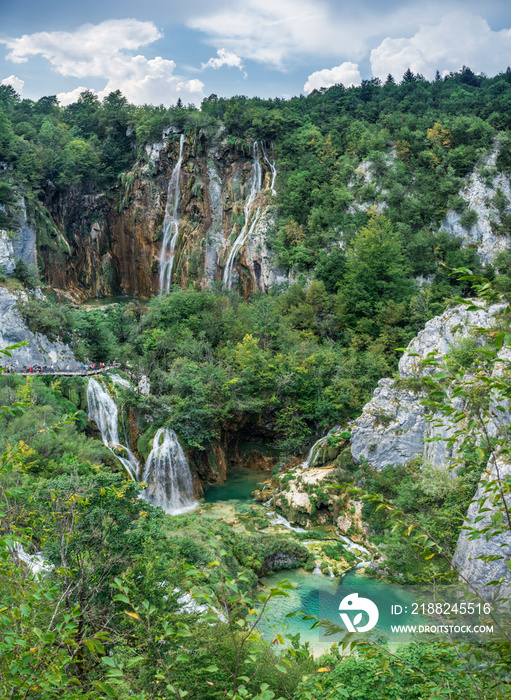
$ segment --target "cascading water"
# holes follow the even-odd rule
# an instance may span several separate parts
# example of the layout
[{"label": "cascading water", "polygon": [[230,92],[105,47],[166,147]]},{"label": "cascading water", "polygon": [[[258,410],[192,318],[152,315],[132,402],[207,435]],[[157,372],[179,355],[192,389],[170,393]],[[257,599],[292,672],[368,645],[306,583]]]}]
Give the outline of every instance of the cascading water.
[{"label": "cascading water", "polygon": [[274,160],[267,155],[266,148],[263,141],[261,145],[263,155],[270,168],[271,174],[271,181],[270,188],[272,196],[276,196],[277,193],[275,189],[275,181],[277,173],[276,166]]},{"label": "cascading water", "polygon": [[[102,385],[95,378],[90,378],[88,383],[87,390],[88,413],[89,419],[94,421],[97,425],[101,433],[102,439],[105,445],[123,465],[132,479],[136,481],[139,470],[139,464],[136,458],[128,447],[120,442],[118,431],[118,409],[114,400]],[[120,456],[115,449],[123,448],[126,452],[126,457]]]},{"label": "cascading water", "polygon": [[223,282],[226,287],[232,288],[232,277],[234,262],[240,250],[244,244],[248,236],[252,234],[260,214],[260,207],[257,208],[249,228],[250,216],[253,203],[257,194],[261,191],[262,173],[261,165],[259,159],[259,149],[257,140],[253,145],[253,168],[249,195],[244,206],[244,221],[243,226],[238,236],[232,245],[225,267],[223,277]]},{"label": "cascading water", "polygon": [[147,459],[142,480],[149,485],[142,496],[156,505],[161,506],[168,514],[175,515],[185,513],[196,508],[198,504],[194,499],[194,493],[192,475],[186,457],[174,431],[167,428],[161,428],[156,432],[153,442],[153,447]]},{"label": "cascading water", "polygon": [[343,429],[338,425],[331,429],[326,436],[319,439],[312,447],[309,452],[305,461],[301,463],[300,468],[307,469],[312,466],[324,464],[328,461],[329,457],[328,453],[330,446],[329,438],[333,437]]},{"label": "cascading water", "polygon": [[183,157],[184,134],[180,134],[180,142],[179,157],[172,172],[168,187],[167,198],[163,228],[163,239],[160,258],[160,294],[169,292],[171,283],[176,249],[177,248],[179,229],[179,222],[178,211],[180,196],[180,173]]}]

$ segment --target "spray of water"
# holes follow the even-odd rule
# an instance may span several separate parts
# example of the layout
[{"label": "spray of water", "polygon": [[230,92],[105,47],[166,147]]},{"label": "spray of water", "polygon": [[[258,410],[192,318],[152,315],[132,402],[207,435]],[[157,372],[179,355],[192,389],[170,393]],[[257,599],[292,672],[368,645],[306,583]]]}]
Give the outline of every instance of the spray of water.
[{"label": "spray of water", "polygon": [[[120,440],[118,432],[118,409],[115,401],[104,387],[95,378],[90,378],[88,383],[87,390],[88,413],[89,419],[95,422],[100,430],[103,442],[105,445],[123,465],[132,479],[136,481],[139,470],[139,465],[138,461],[127,445],[123,445]],[[124,454],[119,454],[120,450]]]},{"label": "spray of water", "polygon": [[175,432],[167,428],[160,428],[155,435],[151,452],[147,459],[142,480],[148,484],[143,496],[155,505],[160,506],[168,513],[174,515],[189,512],[199,505],[194,499],[193,478],[186,457]]}]

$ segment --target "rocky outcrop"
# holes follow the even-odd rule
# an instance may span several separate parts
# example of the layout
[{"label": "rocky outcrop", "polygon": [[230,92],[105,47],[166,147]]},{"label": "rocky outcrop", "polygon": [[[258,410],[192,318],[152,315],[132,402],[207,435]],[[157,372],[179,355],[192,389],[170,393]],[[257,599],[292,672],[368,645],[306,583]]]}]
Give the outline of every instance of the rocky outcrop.
[{"label": "rocky outcrop", "polygon": [[313,523],[324,525],[334,524],[339,513],[339,495],[338,490],[332,488],[333,480],[333,468],[323,468],[297,469],[281,476],[278,480],[271,502],[272,506],[278,507],[289,521],[296,522],[308,527]]},{"label": "rocky outcrop", "polygon": [[503,213],[511,213],[511,188],[509,178],[496,170],[496,162],[499,151],[493,151],[483,162],[480,167],[467,177],[464,184],[459,193],[468,205],[468,212],[473,212],[474,222],[470,222],[470,218],[466,220],[466,213],[459,213],[453,210],[448,211],[445,221],[441,224],[441,229],[454,236],[461,237],[466,246],[475,245],[478,254],[483,263],[488,264],[493,262],[497,254],[509,249],[509,237],[503,233],[499,231],[499,213],[495,204],[495,198],[499,190],[507,202],[504,206]]},{"label": "rocky outcrop", "polygon": [[12,358],[0,358],[0,366],[13,365],[18,370],[24,366],[41,365],[52,365],[63,370],[68,367],[72,370],[80,370],[80,364],[76,361],[70,347],[59,342],[50,342],[44,335],[30,331],[24,322],[17,308],[17,297],[9,292],[4,288],[0,287],[0,349],[21,342],[28,341],[28,344],[12,352]]},{"label": "rocky outcrop", "polygon": [[[460,535],[452,564],[464,581],[468,581],[475,590],[485,598],[491,598],[497,595],[508,599],[511,595],[511,572],[507,564],[511,557],[511,526],[504,511],[504,504],[500,491],[493,490],[489,484],[496,479],[497,470],[502,481],[511,476],[511,464],[503,459],[498,459],[496,465],[483,475],[474,500],[468,510],[465,525],[468,529],[464,529]],[[488,537],[483,531],[490,527],[497,511],[503,514],[502,529],[496,520],[492,529],[501,529],[499,533]],[[511,496],[508,489],[505,496],[508,508],[511,509]],[[487,586],[492,581],[498,581],[504,579],[500,586]],[[497,557],[493,560],[487,560],[486,557]],[[479,531],[479,536],[473,537]]]},{"label": "rocky outcrop", "polygon": [[[463,339],[473,338],[477,343],[481,342],[477,328],[490,329],[503,306],[495,305],[488,309],[482,308],[469,310],[461,306],[446,310],[443,314],[431,320],[409,345],[399,364],[400,380],[381,379],[372,398],[352,427],[352,456],[357,461],[366,460],[374,469],[382,469],[388,465],[402,465],[419,456],[426,462],[438,466],[446,465],[457,449],[457,443],[449,448],[443,438],[448,438],[455,428],[444,418],[438,425],[428,420],[426,409],[421,402],[424,397],[419,390],[405,387],[433,370],[420,364],[431,353],[440,358]],[[493,537],[483,531],[493,525],[496,513],[504,508],[499,493],[487,491],[489,483],[495,483],[496,469],[484,473],[474,500],[468,509],[466,525],[472,530],[463,530],[459,538],[453,562],[462,579],[470,583],[477,592],[486,598],[496,594],[509,597],[511,593],[511,574],[506,562],[511,558],[511,528],[506,526],[506,517],[502,530]],[[489,434],[495,436],[501,425],[510,423],[509,400],[495,395],[489,406],[499,404],[503,410],[493,410],[486,428]],[[493,366],[492,377],[502,376],[511,363],[511,352],[505,348],[498,354],[502,361]],[[511,464],[501,458],[497,464],[501,479],[511,475]],[[500,587],[487,586],[488,582],[502,579],[503,583]],[[462,399],[456,398],[456,408],[463,408]],[[465,381],[474,381],[475,377],[467,375]],[[474,539],[473,533],[478,530],[482,533]],[[499,557],[491,562],[483,558]],[[508,496],[509,505],[511,509],[511,497]]]},{"label": "rocky outcrop", "polygon": [[427,441],[448,436],[450,426],[436,427],[429,420],[422,402],[424,397],[417,388],[406,388],[408,384],[432,371],[420,363],[432,353],[441,358],[462,340],[471,337],[478,341],[477,327],[489,329],[502,306],[495,305],[488,309],[469,310],[461,306],[446,310],[443,314],[429,321],[421,332],[411,342],[399,363],[399,381],[381,379],[371,401],[364,408],[360,417],[353,422],[351,438],[351,451],[355,462],[365,460],[371,467],[380,470],[389,465],[402,465],[419,456],[436,465],[446,464],[451,453],[444,441]]}]

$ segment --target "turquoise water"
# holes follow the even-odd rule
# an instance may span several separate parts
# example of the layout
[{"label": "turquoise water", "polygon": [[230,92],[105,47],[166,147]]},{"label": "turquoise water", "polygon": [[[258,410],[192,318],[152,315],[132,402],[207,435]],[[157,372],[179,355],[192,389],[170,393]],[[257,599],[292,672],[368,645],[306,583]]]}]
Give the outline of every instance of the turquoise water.
[{"label": "turquoise water", "polygon": [[[275,633],[291,635],[300,633],[301,642],[308,642],[316,655],[323,653],[334,643],[342,640],[343,633],[326,637],[324,628],[310,629],[313,621],[304,621],[299,616],[286,618],[287,614],[302,611],[306,614],[328,620],[344,628],[338,606],[345,596],[356,593],[362,598],[368,598],[376,604],[379,614],[377,625],[368,634],[372,637],[384,635],[387,639],[391,648],[410,641],[410,633],[397,633],[392,631],[392,625],[413,625],[428,624],[421,616],[411,614],[412,606],[416,599],[414,591],[409,588],[372,579],[354,570],[348,573],[341,579],[331,579],[323,575],[310,574],[301,569],[291,571],[283,571],[263,579],[266,590],[277,585],[281,580],[286,579],[297,586],[294,591],[289,591],[290,598],[279,597],[271,599],[266,610],[266,620],[260,627],[266,638]],[[392,614],[392,605],[400,605],[403,609],[402,615]],[[360,625],[365,625],[368,619],[364,611]]]},{"label": "turquoise water", "polygon": [[[356,570],[349,571],[342,579],[309,573],[302,569],[281,571],[262,580],[266,590],[279,584],[283,579],[287,579],[297,587],[289,592],[289,597],[278,597],[271,599],[266,609],[265,620],[258,626],[269,641],[275,633],[289,636],[299,633],[302,642],[308,642],[316,657],[325,652],[333,643],[341,641],[344,635],[340,633],[333,636],[326,636],[324,628],[320,627],[311,630],[312,621],[303,621],[300,616],[286,617],[289,613],[302,611],[307,615],[322,618],[343,627],[343,622],[340,616],[339,604],[348,595],[356,593],[361,598],[367,598],[376,604],[379,614],[378,622],[373,630],[368,633],[371,637],[385,635],[391,648],[410,641],[410,633],[396,633],[391,630],[393,625],[418,625],[428,623],[418,616],[411,614],[412,606],[416,599],[416,593],[410,588],[373,579]],[[230,470],[226,483],[206,487],[204,501],[205,511],[210,517],[231,518],[255,507],[265,512],[264,508],[253,501],[251,494],[270,475],[266,472],[255,472],[245,469]],[[370,618],[362,611],[362,619],[356,624],[364,626]],[[391,614],[395,605],[402,606],[402,614]]]},{"label": "turquoise water", "polygon": [[233,469],[228,472],[227,479],[223,484],[207,486],[205,488],[204,503],[213,503],[229,501],[252,501],[252,492],[259,488],[258,484],[270,477],[268,472],[262,472],[252,471],[245,469]]}]

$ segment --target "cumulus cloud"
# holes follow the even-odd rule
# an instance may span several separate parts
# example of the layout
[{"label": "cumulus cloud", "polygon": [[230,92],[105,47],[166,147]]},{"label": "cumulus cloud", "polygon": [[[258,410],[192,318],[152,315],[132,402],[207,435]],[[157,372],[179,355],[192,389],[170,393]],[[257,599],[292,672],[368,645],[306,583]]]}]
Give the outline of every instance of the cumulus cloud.
[{"label": "cumulus cloud", "polygon": [[12,75],[0,81],[2,85],[11,85],[17,93],[21,95],[24,84],[23,80],[14,75]]},{"label": "cumulus cloud", "polygon": [[360,57],[364,53],[365,39],[361,31],[354,31],[354,21],[348,16],[336,17],[326,1],[317,0],[238,0],[234,6],[217,7],[210,13],[205,12],[188,20],[188,26],[205,33],[209,42],[216,47],[223,47],[239,56],[264,63],[272,67],[282,69],[286,61],[298,53],[311,53],[317,55],[338,55],[340,45],[344,54]]},{"label": "cumulus cloud", "polygon": [[201,64],[202,69],[210,68],[217,69],[221,68],[222,66],[235,67],[242,71],[245,77],[247,77],[246,73],[243,69],[243,63],[241,58],[234,53],[222,48],[217,51],[217,58],[212,57],[205,63]]},{"label": "cumulus cloud", "polygon": [[308,79],[303,88],[307,94],[314,90],[324,87],[328,88],[334,85],[342,83],[346,87],[357,86],[361,84],[361,75],[359,71],[358,64],[351,62],[344,62],[338,66],[328,69],[317,71],[308,76]]},{"label": "cumulus cloud", "polygon": [[422,25],[417,33],[408,38],[386,38],[371,53],[371,63],[373,75],[383,79],[390,73],[399,79],[408,67],[415,73],[420,73],[430,80],[434,77],[436,70],[445,71],[456,71],[466,64],[476,72],[485,72],[493,76],[508,65],[511,48],[511,29],[493,31],[485,19],[465,11],[457,11],[446,14],[436,25]]},{"label": "cumulus cloud", "polygon": [[[1,40],[10,50],[6,58],[16,63],[22,63],[32,56],[44,56],[59,74],[79,78],[93,77],[106,79],[106,86],[97,94],[101,97],[118,88],[132,103],[141,104],[146,102],[172,104],[179,96],[184,101],[199,102],[203,95],[203,83],[198,79],[188,80],[174,74],[175,62],[161,57],[149,59],[142,55],[133,55],[129,53],[162,37],[161,33],[152,22],[126,19],[122,20],[107,20],[96,25],[88,24],[82,26],[73,32],[40,32],[20,37]],[[62,93],[62,99],[66,100],[71,93]]]},{"label": "cumulus cloud", "polygon": [[77,102],[81,94],[90,89],[83,86],[81,86],[71,91],[58,93],[56,96],[61,106],[66,106],[73,103]]}]

